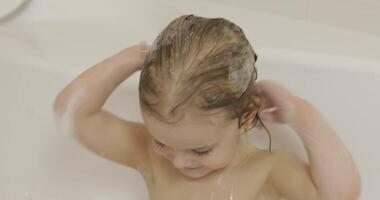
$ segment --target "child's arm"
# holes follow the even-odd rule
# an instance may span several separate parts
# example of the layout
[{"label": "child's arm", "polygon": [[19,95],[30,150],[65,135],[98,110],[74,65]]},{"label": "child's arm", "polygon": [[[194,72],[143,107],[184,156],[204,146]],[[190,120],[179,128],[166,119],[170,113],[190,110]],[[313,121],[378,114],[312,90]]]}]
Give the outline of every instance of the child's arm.
[{"label": "child's arm", "polygon": [[86,70],[77,77],[67,86],[62,90],[56,99],[54,107],[59,110],[67,107],[68,100],[72,98],[76,93],[79,97],[75,100],[75,104],[78,108],[75,112],[75,116],[87,116],[98,112],[102,107],[108,98],[117,86],[134,73],[139,70],[145,58],[146,46],[134,45],[98,63],[94,66]]},{"label": "child's arm", "polygon": [[99,63],[83,72],[61,91],[55,100],[54,106],[57,122],[64,126],[70,126],[80,142],[94,152],[118,163],[132,167],[137,168],[139,164],[144,158],[144,147],[146,128],[140,123],[130,122],[122,119],[105,110],[102,110],[102,107],[115,88],[126,79],[140,68],[144,62],[148,46],[146,45],[134,45]]},{"label": "child's arm", "polygon": [[311,199],[334,200],[357,200],[361,192],[361,182],[359,174],[350,154],[336,133],[314,106],[302,99],[293,95],[280,85],[272,81],[262,81],[257,84],[264,98],[264,103],[266,108],[275,106],[279,109],[273,113],[261,114],[260,116],[265,120],[282,123],[286,123],[295,130],[303,142],[307,152],[310,163],[307,165],[292,155],[280,154],[280,161],[278,167],[274,167],[271,179],[278,192],[290,199]]}]

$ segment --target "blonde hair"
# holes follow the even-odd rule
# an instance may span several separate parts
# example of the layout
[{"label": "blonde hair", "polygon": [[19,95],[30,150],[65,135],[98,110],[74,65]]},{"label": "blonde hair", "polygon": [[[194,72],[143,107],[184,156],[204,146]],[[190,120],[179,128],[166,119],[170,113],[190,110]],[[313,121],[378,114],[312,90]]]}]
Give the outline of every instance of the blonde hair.
[{"label": "blonde hair", "polygon": [[257,56],[249,42],[246,38],[241,28],[230,21],[223,18],[208,18],[191,15],[183,15],[173,20],[157,37],[154,41],[143,66],[141,72],[139,86],[139,98],[142,111],[147,112],[166,123],[175,123],[182,119],[185,109],[194,106],[198,109],[206,111],[221,108],[227,110],[229,120],[239,118],[245,113],[258,107],[258,101],[253,101],[258,95],[255,89],[255,82],[257,75],[255,64]]}]

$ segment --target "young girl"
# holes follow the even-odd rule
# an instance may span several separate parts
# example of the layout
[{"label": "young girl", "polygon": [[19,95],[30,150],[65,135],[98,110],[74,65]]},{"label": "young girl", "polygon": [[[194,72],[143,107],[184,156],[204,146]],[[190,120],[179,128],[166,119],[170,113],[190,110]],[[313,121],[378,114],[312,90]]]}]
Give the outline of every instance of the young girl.
[{"label": "young girl", "polygon": [[[315,107],[305,100],[293,94],[276,82],[267,80],[256,82],[257,77],[255,64],[257,56],[240,28],[232,22],[222,18],[207,18],[190,15],[184,15],[171,22],[159,35],[152,46],[144,44],[134,45],[99,63],[81,74],[59,93],[53,106],[58,120],[69,113],[75,133],[80,142],[96,153],[118,163],[138,170],[143,176],[148,188],[151,199],[160,200],[254,200],[277,200],[281,199],[298,200],[357,200],[361,191],[361,184],[359,175],[351,156],[338,136]],[[261,119],[264,123],[285,123],[295,130],[303,142],[308,154],[309,164],[284,150],[260,149],[250,144],[242,135],[255,126]],[[117,86],[132,74],[141,70],[139,86],[140,106],[144,123],[126,121],[101,108]]]}]

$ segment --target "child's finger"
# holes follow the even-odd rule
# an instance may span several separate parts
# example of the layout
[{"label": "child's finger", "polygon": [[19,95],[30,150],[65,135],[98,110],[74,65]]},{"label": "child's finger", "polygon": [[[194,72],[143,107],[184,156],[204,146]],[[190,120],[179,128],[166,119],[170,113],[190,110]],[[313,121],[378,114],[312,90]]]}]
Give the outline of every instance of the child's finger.
[{"label": "child's finger", "polygon": [[263,80],[258,82],[257,81],[257,86],[258,90],[264,98],[266,98],[270,101],[276,106],[280,106],[284,104],[283,103],[291,98],[291,93],[284,87],[278,83],[274,81],[268,80]]},{"label": "child's finger", "polygon": [[269,108],[274,107],[274,106],[273,102],[269,101],[271,100],[269,99],[263,95],[261,96],[260,97],[260,109],[258,110],[264,110]]},{"label": "child's finger", "polygon": [[149,51],[149,50],[151,46],[152,45],[150,45],[144,40],[139,42],[140,50],[140,51],[145,52]]},{"label": "child's finger", "polygon": [[262,96],[264,105],[262,109],[260,109],[260,114],[265,120],[269,121],[282,123],[287,121],[292,112],[292,107],[289,105],[292,100],[293,96],[287,89],[278,83],[274,81],[268,80],[258,81],[257,86],[260,96]]}]

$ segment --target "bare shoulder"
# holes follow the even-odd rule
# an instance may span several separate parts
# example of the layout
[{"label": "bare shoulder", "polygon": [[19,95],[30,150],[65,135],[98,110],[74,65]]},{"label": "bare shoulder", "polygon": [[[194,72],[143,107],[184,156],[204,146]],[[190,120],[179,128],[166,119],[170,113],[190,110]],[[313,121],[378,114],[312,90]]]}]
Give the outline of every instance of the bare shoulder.
[{"label": "bare shoulder", "polygon": [[285,174],[290,172],[291,171],[296,170],[301,168],[303,169],[307,169],[308,165],[306,161],[303,160],[295,154],[290,151],[283,149],[276,149],[271,152],[267,153],[269,157],[271,157],[272,164],[271,173],[272,175],[277,174]]},{"label": "bare shoulder", "polygon": [[246,160],[242,164],[242,168],[244,172],[245,170],[247,176],[252,176],[254,181],[255,180],[259,180],[258,177],[262,177],[260,178],[262,185],[267,180],[272,169],[276,164],[278,161],[277,154],[274,153],[273,150],[270,153],[267,149],[263,149],[255,148],[255,150],[251,152],[250,153]]},{"label": "bare shoulder", "polygon": [[260,172],[267,180],[271,181],[275,177],[280,177],[287,176],[291,171],[302,169],[302,171],[306,171],[308,166],[306,162],[299,158],[291,152],[283,149],[272,149],[270,152],[266,149],[258,149],[250,154],[248,161],[245,165],[247,166],[247,170],[254,172],[256,177],[257,176],[256,172]]},{"label": "bare shoulder", "polygon": [[280,164],[282,162],[290,163],[288,162],[297,163],[307,163],[301,159],[293,153],[287,150],[283,149],[276,149],[271,152],[273,153],[271,153],[276,162],[281,162],[276,164]]},{"label": "bare shoulder", "polygon": [[260,164],[265,164],[267,168],[271,168],[271,166],[275,164],[275,162],[279,159],[276,157],[280,156],[276,153],[280,150],[272,150],[271,152],[266,149],[262,149],[257,148],[256,147],[254,151],[250,153],[248,165],[249,164],[250,166]]},{"label": "bare shoulder", "polygon": [[311,176],[311,172],[309,164],[295,154],[289,151],[285,150],[276,150],[272,152],[275,163],[274,163],[268,177],[269,182],[280,196],[287,199],[293,199],[297,200],[306,199],[314,200],[319,199],[318,192],[315,184]]}]

